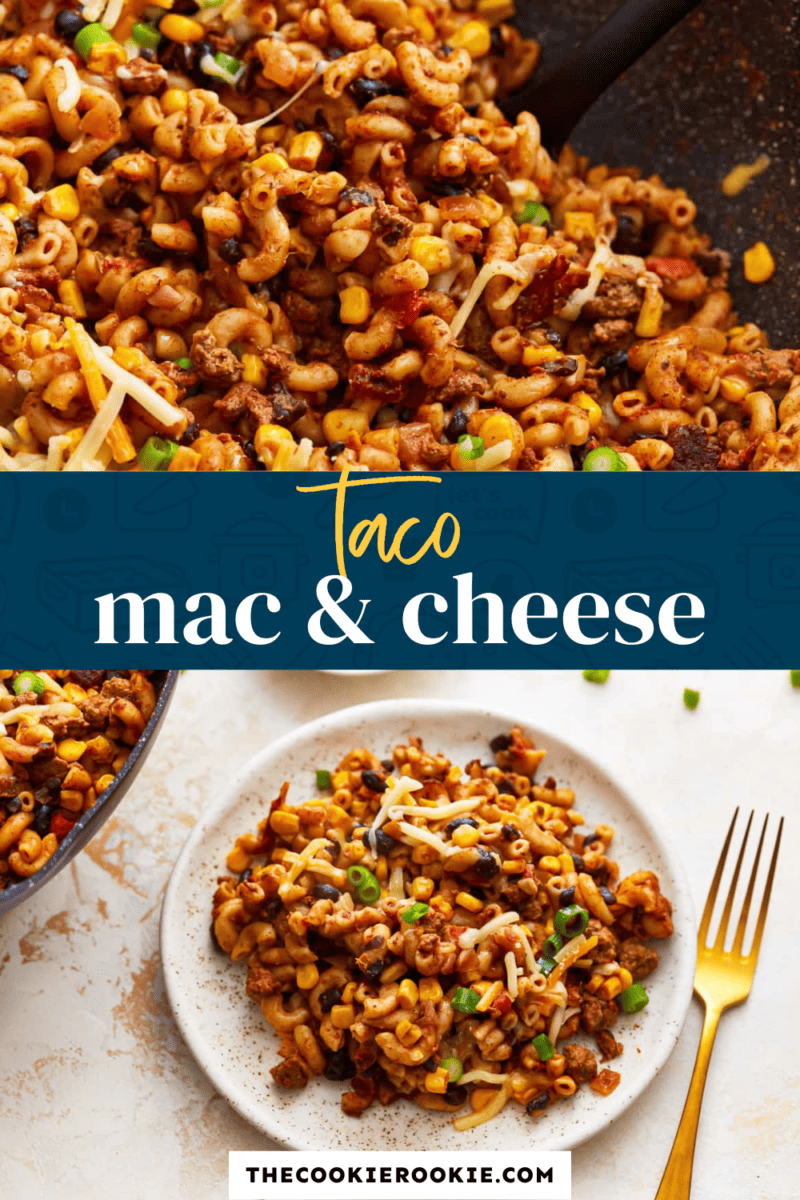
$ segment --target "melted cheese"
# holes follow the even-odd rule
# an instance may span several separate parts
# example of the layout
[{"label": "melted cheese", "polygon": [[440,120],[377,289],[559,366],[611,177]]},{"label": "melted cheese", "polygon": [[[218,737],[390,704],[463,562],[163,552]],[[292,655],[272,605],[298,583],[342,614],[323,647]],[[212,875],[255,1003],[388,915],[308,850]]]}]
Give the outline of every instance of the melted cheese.
[{"label": "melted cheese", "polygon": [[55,61],[54,66],[62,68],[65,78],[65,87],[58,95],[57,100],[57,106],[60,112],[68,112],[76,109],[81,97],[82,84],[73,62],[63,56]]},{"label": "melted cheese", "polygon": [[473,947],[486,938],[505,926],[519,922],[520,918],[517,912],[508,912],[499,915],[477,929],[471,929],[460,935],[459,943],[462,948],[469,948]]}]

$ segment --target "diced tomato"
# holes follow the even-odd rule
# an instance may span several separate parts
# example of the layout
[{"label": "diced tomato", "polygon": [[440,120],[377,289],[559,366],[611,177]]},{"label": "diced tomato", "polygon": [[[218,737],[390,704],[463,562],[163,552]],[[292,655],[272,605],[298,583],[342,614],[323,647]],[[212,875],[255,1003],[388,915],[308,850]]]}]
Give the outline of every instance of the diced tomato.
[{"label": "diced tomato", "polygon": [[58,812],[51,818],[50,830],[57,838],[60,842],[65,837],[75,825],[75,821],[70,820]]},{"label": "diced tomato", "polygon": [[418,318],[424,308],[428,305],[429,301],[418,292],[411,292],[392,297],[385,302],[384,306],[394,317],[397,324],[400,328],[405,328],[413,324]]},{"label": "diced tomato", "polygon": [[698,270],[697,266],[692,260],[678,257],[653,257],[645,259],[647,267],[664,279],[675,281],[687,278],[695,274]]},{"label": "diced tomato", "polygon": [[498,1016],[504,1015],[510,1011],[512,1007],[512,1001],[510,997],[506,992],[502,992],[495,1000],[491,1007],[491,1011]]}]

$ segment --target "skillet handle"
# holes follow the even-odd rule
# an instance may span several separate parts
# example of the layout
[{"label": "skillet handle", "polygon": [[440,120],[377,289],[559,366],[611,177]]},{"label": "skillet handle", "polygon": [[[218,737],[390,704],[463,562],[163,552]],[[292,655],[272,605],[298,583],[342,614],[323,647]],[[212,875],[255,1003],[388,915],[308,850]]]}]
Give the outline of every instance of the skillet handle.
[{"label": "skillet handle", "polygon": [[512,123],[521,110],[532,111],[539,121],[542,131],[542,142],[548,150],[560,150],[583,115],[611,84],[680,20],[697,6],[700,0],[625,0],[618,9],[547,77],[540,81],[531,81],[498,104]]}]

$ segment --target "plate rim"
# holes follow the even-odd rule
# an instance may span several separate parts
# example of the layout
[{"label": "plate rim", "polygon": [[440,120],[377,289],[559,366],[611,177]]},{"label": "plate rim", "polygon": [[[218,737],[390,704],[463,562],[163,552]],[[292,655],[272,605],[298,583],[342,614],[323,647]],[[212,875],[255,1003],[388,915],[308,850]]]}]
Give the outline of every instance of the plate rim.
[{"label": "plate rim", "polygon": [[686,939],[686,953],[675,960],[676,991],[681,1000],[671,1019],[671,1024],[661,1031],[661,1043],[649,1061],[650,1069],[628,1092],[624,1105],[603,1121],[574,1126],[574,1136],[567,1127],[547,1149],[573,1150],[610,1128],[631,1106],[660,1073],[674,1051],[684,1027],[692,1000],[696,961],[692,952],[697,926],[692,893],[683,863],[657,818],[635,801],[614,771],[609,770],[602,753],[589,753],[541,721],[475,702],[443,698],[404,697],[369,701],[335,710],[290,729],[258,750],[239,768],[230,783],[202,813],[190,831],[173,866],[164,895],[159,924],[159,942],[162,972],[168,1003],[179,1032],[199,1069],[225,1100],[249,1124],[284,1149],[299,1151],[313,1150],[301,1138],[292,1140],[291,1130],[283,1130],[284,1120],[271,1127],[247,1100],[229,1094],[224,1067],[207,1056],[207,1042],[198,1035],[183,1003],[181,986],[173,972],[172,946],[183,922],[171,919],[179,908],[181,875],[210,827],[214,826],[223,811],[241,797],[246,778],[257,769],[262,760],[284,751],[318,732],[332,732],[366,717],[388,717],[399,721],[410,716],[465,714],[489,718],[511,726],[518,723],[535,737],[549,738],[582,757],[606,776],[657,846],[677,888],[671,899],[680,899],[680,927]]}]

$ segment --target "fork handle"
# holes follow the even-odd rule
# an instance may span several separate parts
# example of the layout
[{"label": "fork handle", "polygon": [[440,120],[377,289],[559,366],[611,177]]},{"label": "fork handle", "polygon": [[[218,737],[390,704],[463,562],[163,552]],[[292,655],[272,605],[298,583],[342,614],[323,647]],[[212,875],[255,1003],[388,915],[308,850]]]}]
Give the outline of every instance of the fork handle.
[{"label": "fork handle", "polygon": [[712,1049],[722,1009],[706,1005],[704,1021],[700,1043],[688,1094],[670,1155],[655,1200],[689,1200],[696,1138],[701,1106]]}]

